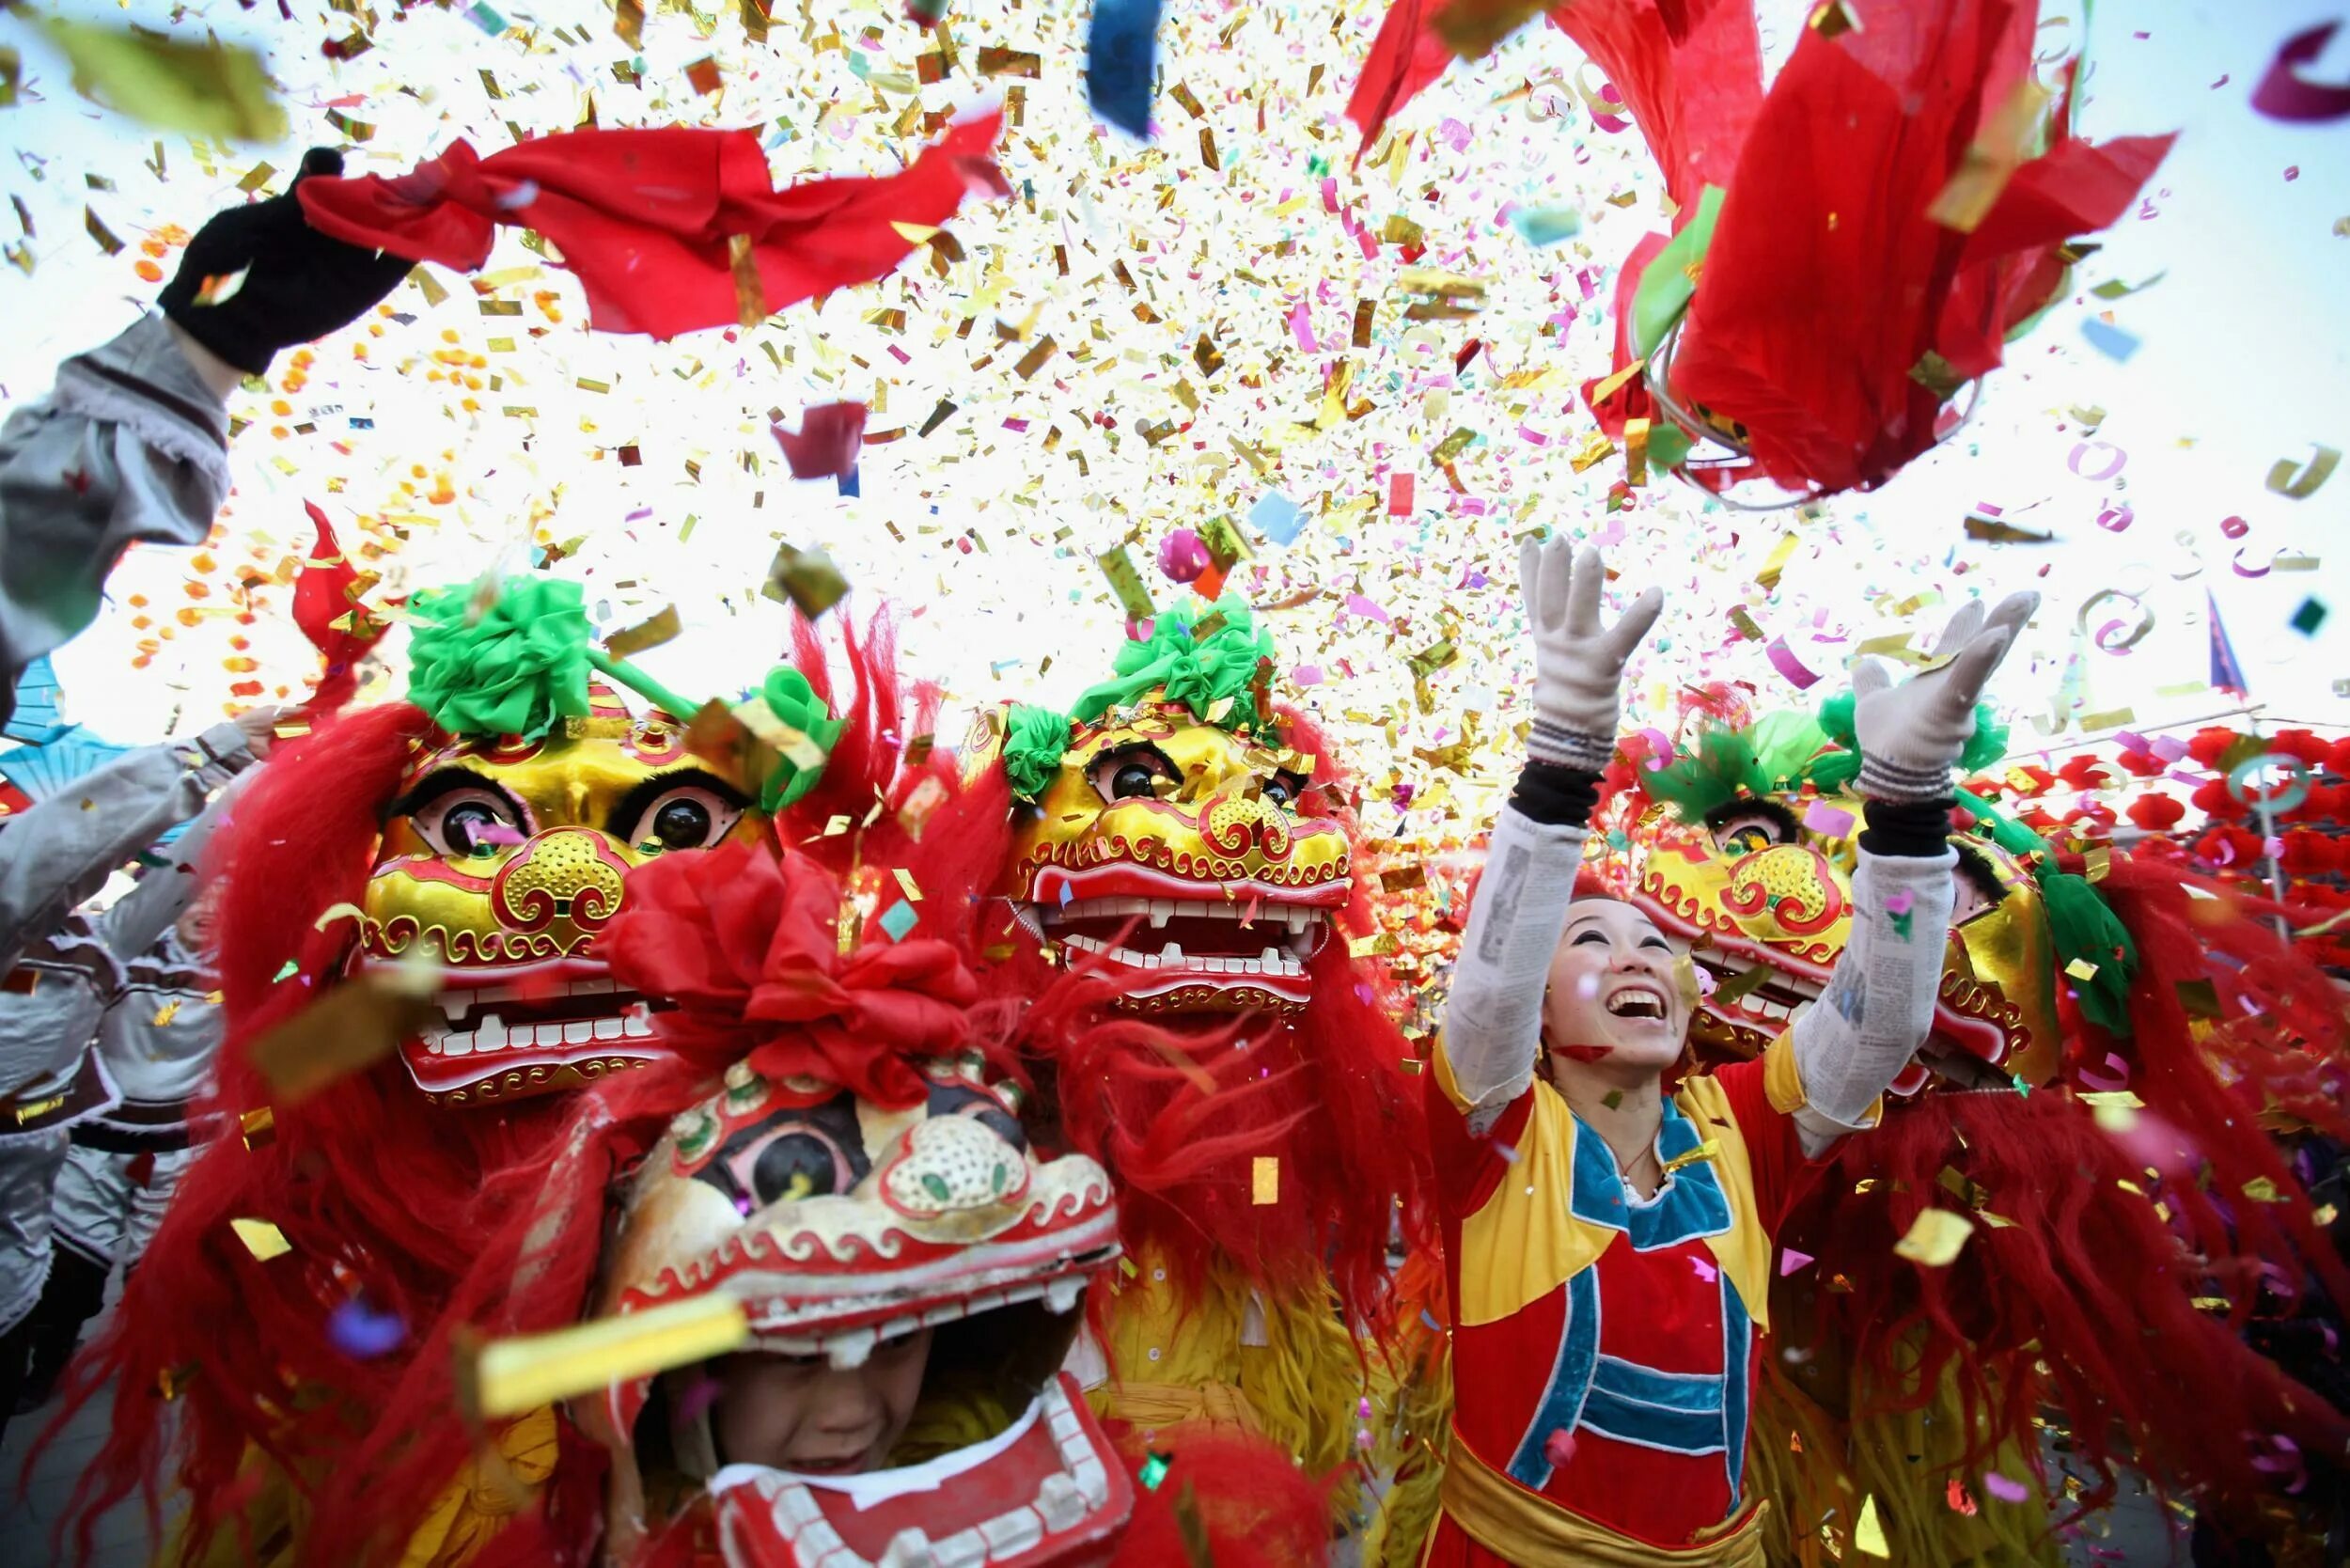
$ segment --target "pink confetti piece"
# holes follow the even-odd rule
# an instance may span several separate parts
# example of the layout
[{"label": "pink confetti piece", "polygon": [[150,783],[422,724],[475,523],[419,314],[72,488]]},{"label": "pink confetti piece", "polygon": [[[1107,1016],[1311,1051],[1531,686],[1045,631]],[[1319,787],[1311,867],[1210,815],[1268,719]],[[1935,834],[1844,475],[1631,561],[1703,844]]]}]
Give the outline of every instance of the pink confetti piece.
[{"label": "pink confetti piece", "polygon": [[1819,682],[1820,676],[1807,667],[1787,646],[1784,637],[1773,637],[1765,650],[1766,656],[1774,666],[1799,690],[1807,690]]},{"label": "pink confetti piece", "polygon": [[1781,1278],[1789,1277],[1816,1262],[1813,1256],[1792,1247],[1782,1247],[1778,1273]]},{"label": "pink confetti piece", "polygon": [[1692,1256],[1686,1260],[1700,1279],[1707,1283],[1714,1283],[1718,1278],[1719,1270],[1701,1258]]},{"label": "pink confetti piece", "polygon": [[1576,1441],[1572,1433],[1562,1428],[1552,1430],[1545,1437],[1543,1450],[1545,1460],[1554,1470],[1564,1468],[1573,1461],[1576,1448]]},{"label": "pink confetti piece", "polygon": [[1345,610],[1391,627],[1392,622],[1388,613],[1382,607],[1359,594],[1349,594],[1344,602]]},{"label": "pink confetti piece", "polygon": [[[1816,798],[1809,807],[1803,819],[1803,826],[1808,830],[1837,839],[1851,836],[1855,820],[1851,813]],[[1905,889],[1895,896],[1906,900],[1908,895]]]},{"label": "pink confetti piece", "polygon": [[2022,1503],[2030,1497],[2030,1488],[2027,1483],[2013,1481],[1997,1472],[1986,1472],[1982,1478],[1984,1489],[1991,1497],[2009,1503]]},{"label": "pink confetti piece", "polygon": [[2104,1065],[2113,1070],[2110,1074],[2100,1074],[2085,1066],[2076,1069],[2076,1075],[2080,1084],[2093,1091],[2111,1092],[2127,1089],[2131,1079],[2129,1065],[2119,1054],[2107,1052],[2104,1059]]},{"label": "pink confetti piece", "polygon": [[2285,39],[2250,98],[2250,106],[2258,113],[2276,120],[2309,123],[2350,118],[2350,85],[2315,80],[2302,73],[2301,68],[2319,60],[2341,24],[2338,20],[2322,23]]},{"label": "pink confetti piece", "polygon": [[[2126,465],[2127,456],[2124,450],[2109,443],[2098,440],[2083,440],[2075,445],[2068,460],[2068,466],[2074,474],[2094,482],[2102,482],[2117,477]],[[2097,451],[2105,453],[2109,461],[2097,461],[2093,473],[2085,465]]]},{"label": "pink confetti piece", "polygon": [[1289,322],[1300,350],[1308,353],[1319,352],[1311,325],[1308,303],[1301,299],[1292,309],[1289,318]]}]

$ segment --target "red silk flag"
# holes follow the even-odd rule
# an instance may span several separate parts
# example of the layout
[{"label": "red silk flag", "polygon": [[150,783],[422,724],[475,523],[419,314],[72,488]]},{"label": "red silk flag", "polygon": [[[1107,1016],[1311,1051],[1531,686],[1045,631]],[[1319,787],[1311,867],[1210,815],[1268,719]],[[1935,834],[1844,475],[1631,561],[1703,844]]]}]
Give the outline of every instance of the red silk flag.
[{"label": "red silk flag", "polygon": [[[496,224],[525,225],[549,240],[585,287],[595,329],[664,337],[740,321],[754,272],[763,312],[885,274],[954,212],[975,182],[1000,194],[1006,189],[994,159],[999,115],[957,124],[897,175],[821,179],[776,191],[755,133],[702,129],[584,130],[536,138],[483,158],[462,140],[406,176],[305,180],[297,191],[312,227],[348,243],[471,272],[486,263]],[[748,250],[739,277],[738,242]]]}]

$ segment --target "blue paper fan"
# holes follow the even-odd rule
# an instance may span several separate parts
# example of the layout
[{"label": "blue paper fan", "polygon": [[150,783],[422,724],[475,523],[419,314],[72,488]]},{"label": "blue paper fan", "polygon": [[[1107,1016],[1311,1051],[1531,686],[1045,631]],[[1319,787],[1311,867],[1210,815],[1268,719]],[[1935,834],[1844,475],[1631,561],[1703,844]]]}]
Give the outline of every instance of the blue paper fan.
[{"label": "blue paper fan", "polygon": [[8,739],[36,745],[51,742],[68,730],[59,707],[60,688],[48,656],[44,654],[32,660],[18,680],[15,711],[0,732]]}]

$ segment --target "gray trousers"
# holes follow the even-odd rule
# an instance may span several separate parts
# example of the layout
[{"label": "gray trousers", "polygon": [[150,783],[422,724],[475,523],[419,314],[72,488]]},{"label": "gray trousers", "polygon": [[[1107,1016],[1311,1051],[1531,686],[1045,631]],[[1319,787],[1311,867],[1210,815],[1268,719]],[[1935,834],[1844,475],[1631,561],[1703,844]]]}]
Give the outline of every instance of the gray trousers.
[{"label": "gray trousers", "polygon": [[[72,1247],[101,1267],[135,1261],[146,1249],[159,1227],[173,1190],[196,1155],[192,1148],[144,1154],[108,1152],[76,1144],[70,1149],[55,1184],[54,1218],[56,1244]],[[133,1178],[133,1168],[144,1159],[152,1165],[143,1183]]]},{"label": "gray trousers", "polygon": [[50,1269],[54,1195],[61,1168],[66,1164],[70,1136],[68,1128],[56,1127],[0,1137],[0,1335],[25,1319],[38,1302]]}]

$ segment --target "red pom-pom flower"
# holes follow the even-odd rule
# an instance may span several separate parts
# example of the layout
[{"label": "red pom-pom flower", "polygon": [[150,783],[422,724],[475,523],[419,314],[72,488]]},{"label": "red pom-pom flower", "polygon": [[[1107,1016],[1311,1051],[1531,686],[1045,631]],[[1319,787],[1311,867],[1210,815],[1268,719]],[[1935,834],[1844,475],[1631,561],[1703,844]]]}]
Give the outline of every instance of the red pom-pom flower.
[{"label": "red pom-pom flower", "polygon": [[672,998],[676,1007],[654,1016],[659,1035],[678,1057],[718,1070],[743,1058],[766,1077],[811,1074],[836,1082],[885,1109],[920,1104],[928,1090],[916,1063],[958,1049],[970,1038],[978,984],[955,946],[935,939],[868,940],[844,956],[837,938],[844,891],[839,881],[814,860],[788,850],[780,858],[740,841],[702,853],[665,856],[629,873],[624,904],[598,944],[616,980],[647,995]]}]

